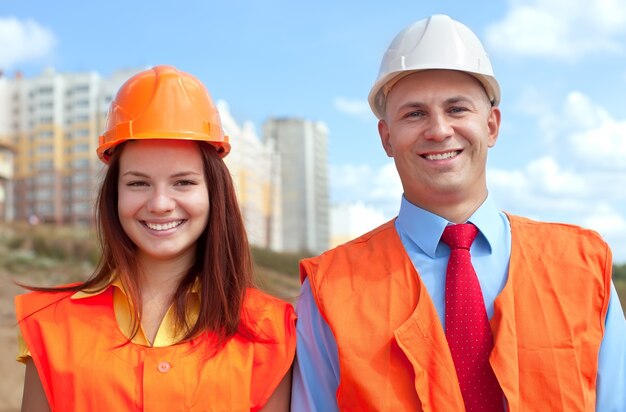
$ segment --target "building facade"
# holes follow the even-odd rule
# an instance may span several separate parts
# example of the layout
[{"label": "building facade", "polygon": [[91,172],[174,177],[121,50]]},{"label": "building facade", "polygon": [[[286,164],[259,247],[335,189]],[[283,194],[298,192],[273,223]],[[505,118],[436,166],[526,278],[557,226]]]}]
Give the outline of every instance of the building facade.
[{"label": "building facade", "polygon": [[100,177],[101,164],[95,155],[99,133],[103,127],[108,106],[115,92],[129,73],[118,73],[108,78],[103,78],[95,72],[66,74],[47,69],[41,75],[28,79],[18,75],[7,84],[4,97],[8,99],[9,133],[11,143],[15,150],[15,160],[13,180],[13,214],[15,219],[62,224],[89,224],[93,223],[95,188]]},{"label": "building facade", "polygon": [[281,165],[280,156],[271,142],[262,142],[256,134],[253,124],[248,122],[239,126],[230,113],[228,106],[225,102],[221,101],[217,104],[225,134],[229,137],[231,145],[231,153],[224,159],[230,171],[237,194],[249,241],[253,245],[278,251],[283,251],[282,224],[282,214]]},{"label": "building facade", "polygon": [[283,250],[290,252],[321,253],[329,248],[329,201],[327,144],[328,138],[328,129],[324,123],[298,118],[270,118],[264,123],[263,130],[264,140],[277,148],[281,160],[282,198],[282,230]]},{"label": "building facade", "polygon": [[0,222],[13,221],[13,181],[14,159],[15,149],[12,143],[11,132],[10,97],[8,90],[8,81],[0,71]]}]

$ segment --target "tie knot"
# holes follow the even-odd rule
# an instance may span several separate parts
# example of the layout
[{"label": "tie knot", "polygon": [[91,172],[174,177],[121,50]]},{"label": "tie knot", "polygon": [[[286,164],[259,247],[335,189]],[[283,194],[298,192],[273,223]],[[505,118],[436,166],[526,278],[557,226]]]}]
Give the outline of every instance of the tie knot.
[{"label": "tie knot", "polygon": [[441,240],[452,249],[470,249],[472,243],[477,236],[478,230],[476,226],[470,223],[466,223],[464,224],[448,225],[444,230]]}]

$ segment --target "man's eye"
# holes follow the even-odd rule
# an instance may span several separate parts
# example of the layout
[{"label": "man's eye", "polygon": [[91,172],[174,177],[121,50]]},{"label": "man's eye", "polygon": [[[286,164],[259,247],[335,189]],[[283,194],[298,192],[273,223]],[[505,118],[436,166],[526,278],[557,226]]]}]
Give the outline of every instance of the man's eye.
[{"label": "man's eye", "polygon": [[468,109],[464,107],[452,107],[449,111],[452,113],[459,113],[466,112]]},{"label": "man's eye", "polygon": [[406,117],[421,117],[425,114],[421,111],[413,111],[406,114]]}]

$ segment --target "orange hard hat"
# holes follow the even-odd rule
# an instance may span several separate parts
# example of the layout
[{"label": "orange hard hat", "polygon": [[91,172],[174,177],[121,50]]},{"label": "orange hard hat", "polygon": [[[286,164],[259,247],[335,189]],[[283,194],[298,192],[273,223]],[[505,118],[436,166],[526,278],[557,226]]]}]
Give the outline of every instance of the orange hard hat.
[{"label": "orange hard hat", "polygon": [[107,117],[106,130],[99,138],[98,156],[103,162],[108,163],[113,148],[124,141],[142,139],[176,139],[205,141],[214,146],[223,158],[230,152],[229,137],[224,135],[218,111],[204,85],[195,77],[170,66],[157,66],[134,75],[124,83],[111,103]]}]

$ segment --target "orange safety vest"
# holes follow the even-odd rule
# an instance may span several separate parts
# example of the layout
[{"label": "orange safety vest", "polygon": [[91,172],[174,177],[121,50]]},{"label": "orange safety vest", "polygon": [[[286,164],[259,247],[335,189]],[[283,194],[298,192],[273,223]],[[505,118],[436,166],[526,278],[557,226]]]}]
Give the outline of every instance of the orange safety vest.
[{"label": "orange safety vest", "polygon": [[260,409],[267,401],[291,366],[295,351],[295,315],[291,305],[250,288],[244,306],[247,322],[263,338],[269,339],[272,343],[252,342],[236,334],[214,357],[208,357],[205,350],[208,334],[167,347],[147,347],[130,343],[117,326],[112,301],[112,287],[100,294],[77,300],[69,298],[74,292],[33,292],[16,297],[16,313],[23,337],[29,349],[52,411],[247,411]]},{"label": "orange safety vest", "polygon": [[[340,381],[337,393],[338,407],[343,411],[465,411],[455,370],[443,328],[431,299],[403,246],[392,221],[355,240],[301,263],[301,278],[309,277],[313,294],[321,314],[329,325],[336,340],[340,367]],[[594,232],[570,225],[541,223],[510,215],[512,246],[507,283],[494,303],[494,315],[490,321],[495,341],[490,362],[502,388],[510,411],[594,411],[598,354],[604,330],[604,323],[610,295],[611,255],[607,244]]]}]

